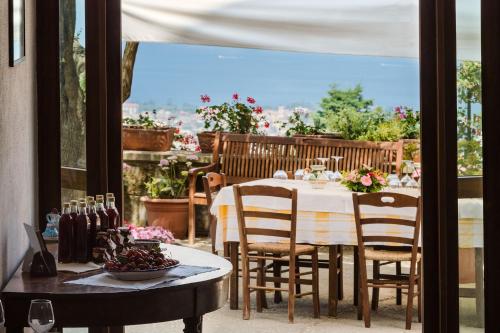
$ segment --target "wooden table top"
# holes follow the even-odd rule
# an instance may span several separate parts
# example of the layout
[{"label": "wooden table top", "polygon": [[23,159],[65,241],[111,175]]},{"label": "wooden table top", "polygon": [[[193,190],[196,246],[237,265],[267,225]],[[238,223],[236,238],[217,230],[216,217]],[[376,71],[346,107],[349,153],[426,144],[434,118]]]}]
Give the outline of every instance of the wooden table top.
[{"label": "wooden table top", "polygon": [[139,290],[68,284],[63,282],[101,273],[101,270],[80,274],[61,272],[55,277],[34,278],[27,273],[22,273],[20,267],[2,291],[2,298],[5,303],[6,313],[6,327],[17,327],[27,326],[26,321],[31,300],[37,298],[51,299],[53,303],[57,326],[62,327],[117,326],[150,323],[199,316],[223,306],[227,299],[228,291],[228,278],[233,268],[229,261],[210,253],[175,245],[168,245],[167,250],[172,256],[183,264],[219,268],[217,270],[163,284],[144,290]]}]

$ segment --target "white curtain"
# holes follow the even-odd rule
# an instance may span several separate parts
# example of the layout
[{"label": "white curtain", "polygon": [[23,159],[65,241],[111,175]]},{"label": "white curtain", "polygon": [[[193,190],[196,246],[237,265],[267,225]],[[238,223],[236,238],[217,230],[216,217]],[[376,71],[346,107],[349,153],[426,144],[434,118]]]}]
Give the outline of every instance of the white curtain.
[{"label": "white curtain", "polygon": [[[122,33],[125,41],[165,42],[252,48],[276,50],[331,53],[342,54],[408,57],[419,57],[418,0],[122,0]],[[460,21],[465,20],[470,25],[456,28],[459,34],[459,53],[462,58],[479,59],[478,49],[479,31],[476,27],[479,23],[479,9],[474,7],[457,5],[457,8],[466,7],[459,15]],[[470,0],[457,0],[465,4]]]}]

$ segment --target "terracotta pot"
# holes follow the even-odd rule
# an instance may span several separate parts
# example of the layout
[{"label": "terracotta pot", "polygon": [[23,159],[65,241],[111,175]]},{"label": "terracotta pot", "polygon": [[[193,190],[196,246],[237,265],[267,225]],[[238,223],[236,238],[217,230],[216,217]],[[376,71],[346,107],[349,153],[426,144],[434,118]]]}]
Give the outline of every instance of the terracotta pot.
[{"label": "terracotta pot", "polygon": [[145,196],[140,199],[145,204],[148,225],[153,226],[160,226],[171,231],[177,239],[183,239],[187,237],[188,219],[188,204],[189,200],[188,198],[174,199],[151,199]]},{"label": "terracotta pot", "polygon": [[160,151],[167,151],[171,149],[172,143],[174,138],[175,128],[157,129],[148,129],[130,128],[124,127],[122,132],[123,134],[123,149],[128,150]]},{"label": "terracotta pot", "polygon": [[212,153],[213,151],[213,145],[215,140],[215,136],[216,132],[212,132],[206,131],[207,132],[202,132],[197,134],[199,145],[202,153]]}]

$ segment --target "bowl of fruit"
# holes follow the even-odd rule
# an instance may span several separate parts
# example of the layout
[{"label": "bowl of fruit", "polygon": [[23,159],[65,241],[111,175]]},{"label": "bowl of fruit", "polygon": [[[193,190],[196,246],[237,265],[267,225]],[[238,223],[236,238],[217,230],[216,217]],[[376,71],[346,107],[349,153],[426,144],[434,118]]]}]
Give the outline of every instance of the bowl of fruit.
[{"label": "bowl of fruit", "polygon": [[107,261],[104,266],[104,271],[108,273],[115,278],[120,280],[133,281],[147,280],[162,277],[169,270],[179,265],[179,261],[174,259],[165,257],[165,255],[159,251],[154,249],[149,250],[137,248],[132,248]]}]

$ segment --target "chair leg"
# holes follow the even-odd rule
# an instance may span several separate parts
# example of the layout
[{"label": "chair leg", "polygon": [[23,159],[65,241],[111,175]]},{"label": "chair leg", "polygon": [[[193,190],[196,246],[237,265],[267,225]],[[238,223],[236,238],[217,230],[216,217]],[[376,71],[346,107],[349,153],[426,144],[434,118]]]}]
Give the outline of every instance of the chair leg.
[{"label": "chair leg", "polygon": [[191,199],[190,200],[188,206],[188,238],[189,244],[194,244],[195,234],[195,206]]},{"label": "chair leg", "polygon": [[217,220],[215,216],[211,215],[210,216],[210,231],[209,229],[210,234],[212,250],[212,253],[217,255],[218,253],[216,250],[215,244],[216,236],[216,232]]},{"label": "chair leg", "polygon": [[247,321],[250,317],[250,300],[249,279],[249,263],[248,258],[244,257],[242,261],[242,273],[243,295],[243,319]]},{"label": "chair leg", "polygon": [[[260,259],[257,262],[257,286],[263,287],[265,283],[264,282],[264,260]],[[260,313],[261,311],[262,313],[263,305],[263,300],[265,297],[265,291],[263,290],[257,290],[256,293],[256,311]],[[259,256],[263,256],[263,253],[258,253]]]},{"label": "chair leg", "polygon": [[312,255],[312,280],[313,304],[314,318],[318,318],[320,317],[320,313],[319,290],[319,277],[318,252],[317,248],[315,248],[315,252]]},{"label": "chair leg", "polygon": [[[379,297],[379,288],[377,288],[373,287],[372,296],[372,310],[376,311],[378,309]],[[380,277],[380,261],[374,259],[373,264],[373,279],[379,279]]]},{"label": "chair leg", "polygon": [[[274,261],[273,264],[273,277],[281,277],[281,263],[278,261]],[[282,295],[281,291],[277,290],[274,293],[274,303],[277,304],[282,302]],[[281,288],[281,283],[279,282],[274,282],[274,287],[277,288]],[[275,257],[279,257],[279,255],[274,255]]]},{"label": "chair leg", "polygon": [[[353,250],[353,260],[354,278],[355,276],[353,283],[353,304],[358,307],[359,301],[358,303],[359,295],[359,278],[355,278],[359,276],[359,266],[358,247],[354,245]],[[362,318],[357,318],[360,319]]]},{"label": "chair leg", "polygon": [[[296,290],[296,294],[300,294],[301,292],[301,287],[300,283],[296,282],[295,286]],[[295,268],[295,272],[297,276],[300,276],[300,267],[298,264]],[[296,257],[296,262],[298,262],[298,257]]]},{"label": "chair leg", "polygon": [[421,289],[422,283],[422,271],[421,269],[422,261],[419,261],[417,265],[417,270],[419,277],[418,281],[417,282],[417,286],[418,296],[417,300],[418,304],[418,322],[421,323],[422,321],[422,287]]},{"label": "chair leg", "polygon": [[362,311],[362,315],[364,320],[365,328],[369,328],[371,323],[370,312],[369,297],[367,281],[367,277],[366,260],[361,260],[361,257],[359,261],[360,283],[360,300]]},{"label": "chair leg", "polygon": [[[400,289],[396,289],[396,303],[397,305],[401,305],[402,303],[402,290]],[[396,275],[398,275],[398,276],[402,274],[401,262],[396,262]]]},{"label": "chair leg", "polygon": [[288,318],[290,323],[293,323],[294,319],[295,299],[295,276],[294,271],[295,273],[296,258],[294,257],[290,257],[289,268],[289,277],[288,290],[289,294],[288,303]]},{"label": "chair leg", "polygon": [[409,330],[411,329],[411,326],[413,314],[413,300],[414,296],[415,280],[415,268],[411,266],[410,271],[409,280],[408,295],[406,313],[406,329]]}]

